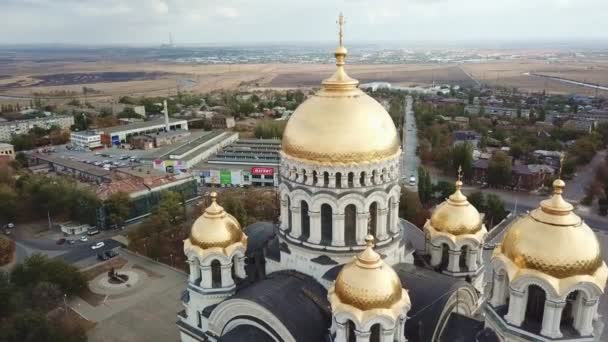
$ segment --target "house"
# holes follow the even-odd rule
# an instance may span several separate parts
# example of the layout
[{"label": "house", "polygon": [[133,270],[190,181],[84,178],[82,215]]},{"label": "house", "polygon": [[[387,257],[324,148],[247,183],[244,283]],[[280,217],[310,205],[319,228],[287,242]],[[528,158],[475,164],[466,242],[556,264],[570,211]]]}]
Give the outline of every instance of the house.
[{"label": "house", "polygon": [[478,147],[481,138],[481,134],[474,131],[466,130],[460,130],[452,132],[452,137],[453,145],[455,146],[463,143],[467,143],[476,148]]},{"label": "house", "polygon": [[555,169],[547,165],[535,164],[531,164],[527,165],[514,165],[512,169],[512,185],[514,189],[528,191],[536,190],[542,187],[547,179],[552,177],[555,172]]},{"label": "house", "polygon": [[572,120],[567,120],[563,125],[562,127],[564,128],[573,130],[584,133],[591,133],[591,132],[595,127],[595,121],[591,120],[582,120],[570,119]]}]

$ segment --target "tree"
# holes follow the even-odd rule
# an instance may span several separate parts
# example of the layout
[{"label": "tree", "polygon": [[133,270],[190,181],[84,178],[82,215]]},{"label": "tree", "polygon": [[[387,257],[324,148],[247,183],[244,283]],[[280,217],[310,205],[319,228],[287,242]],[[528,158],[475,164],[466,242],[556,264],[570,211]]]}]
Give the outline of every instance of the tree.
[{"label": "tree", "polygon": [[185,214],[185,207],[182,203],[182,199],[179,193],[172,191],[164,191],[161,195],[161,199],[158,205],[154,208],[153,213],[162,212],[166,213],[168,215],[170,223],[174,224],[182,222],[186,219]]},{"label": "tree", "polygon": [[72,125],[71,129],[75,131],[86,131],[89,127],[91,123],[90,120],[85,113],[78,113],[74,111],[73,110],[74,124],[75,125]]},{"label": "tree", "polygon": [[475,207],[479,212],[485,212],[485,200],[484,195],[481,191],[476,191],[467,196],[469,203]]},{"label": "tree", "polygon": [[124,192],[118,192],[113,194],[106,200],[105,205],[108,217],[109,222],[113,225],[117,225],[118,226],[123,225],[125,220],[129,218],[129,213],[130,215],[132,205],[131,200],[128,194]]},{"label": "tree", "polygon": [[487,180],[489,185],[494,186],[508,186],[511,182],[511,160],[505,153],[501,151],[497,151],[490,160],[487,173]]},{"label": "tree", "polygon": [[56,284],[46,281],[42,281],[34,286],[30,292],[31,296],[30,298],[32,303],[33,307],[44,311],[48,311],[56,307],[60,302],[62,294],[59,288]]},{"label": "tree", "polygon": [[0,223],[5,223],[13,221],[15,217],[18,201],[18,195],[13,188],[6,184],[0,184]]},{"label": "tree", "polygon": [[495,194],[488,194],[486,197],[486,203],[485,207],[486,221],[490,223],[490,229],[495,225],[499,223],[506,217],[507,213],[504,207],[504,202],[500,198],[500,197]]},{"label": "tree", "polygon": [[431,199],[433,190],[430,176],[427,170],[424,167],[420,166],[418,168],[418,195],[420,200],[423,204],[427,204]]},{"label": "tree", "polygon": [[283,132],[285,128],[286,121],[267,120],[262,120],[256,124],[254,131],[256,138],[270,139],[273,138],[280,138],[283,136]]},{"label": "tree", "polygon": [[453,183],[444,181],[439,181],[433,188],[433,193],[439,193],[438,198],[442,200],[447,198],[455,192],[455,186]]},{"label": "tree", "polygon": [[26,288],[32,288],[42,282],[49,282],[57,285],[61,292],[69,296],[79,294],[88,287],[87,281],[83,274],[79,272],[77,268],[64,262],[63,260],[57,259],[50,259],[46,256],[41,254],[34,254],[25,259],[23,263],[17,265],[11,272],[11,282],[18,286]]},{"label": "tree", "polygon": [[401,198],[399,204],[399,216],[411,222],[417,226],[421,228],[429,217],[428,211],[425,210],[422,205],[417,194],[407,190],[407,189],[402,187],[401,194]]},{"label": "tree", "polygon": [[248,217],[247,212],[244,207],[241,201],[233,197],[230,197],[223,200],[222,203],[226,211],[236,218],[239,223],[244,227],[248,224]]},{"label": "tree", "polygon": [[456,174],[459,167],[462,167],[462,171],[465,179],[470,179],[473,174],[473,149],[472,145],[468,143],[460,144],[453,147],[452,152],[452,166],[453,174]]}]

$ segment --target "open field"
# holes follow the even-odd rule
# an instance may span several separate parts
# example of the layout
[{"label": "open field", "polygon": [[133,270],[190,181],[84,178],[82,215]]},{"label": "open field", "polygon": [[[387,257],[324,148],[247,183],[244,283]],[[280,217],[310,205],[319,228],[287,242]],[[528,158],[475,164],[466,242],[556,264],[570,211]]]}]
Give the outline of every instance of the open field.
[{"label": "open field", "polygon": [[[177,89],[196,92],[204,92],[220,89],[276,88],[315,87],[335,70],[335,66],[328,64],[217,64],[210,65],[151,62],[113,62],[100,60],[95,62],[83,61],[16,62],[0,64],[0,100],[3,96],[32,97],[35,93],[39,97],[55,97],[62,92],[68,92],[67,98],[83,97],[82,91],[83,85],[95,91],[87,96],[90,102],[110,102],[123,95],[161,95],[174,94]],[[590,83],[608,84],[608,60],[550,62],[534,59],[508,61],[456,64],[401,64],[347,65],[349,74],[363,83],[375,81],[385,81],[400,85],[428,85],[434,82],[467,85],[475,84],[471,77],[480,82],[491,85],[517,88],[523,91],[540,92],[544,89],[549,93],[574,93],[596,95],[596,90],[562,82],[525,75],[531,72],[544,75],[555,76]],[[599,91],[599,95],[608,95],[608,91]]]}]

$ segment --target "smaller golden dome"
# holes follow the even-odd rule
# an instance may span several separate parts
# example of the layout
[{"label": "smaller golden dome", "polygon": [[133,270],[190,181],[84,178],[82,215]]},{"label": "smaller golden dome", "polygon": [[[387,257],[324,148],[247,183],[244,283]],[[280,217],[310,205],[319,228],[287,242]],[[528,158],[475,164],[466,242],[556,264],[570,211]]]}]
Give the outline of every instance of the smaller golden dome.
[{"label": "smaller golden dome", "polygon": [[342,303],[350,305],[360,310],[366,310],[382,308],[388,309],[401,300],[403,291],[401,282],[393,268],[383,262],[379,254],[373,250],[373,236],[369,235],[366,238],[367,245],[366,249],[357,256],[354,261],[345,265],[339,273],[335,283],[335,292]]},{"label": "smaller golden dome", "polygon": [[213,191],[210,195],[212,202],[211,204],[205,211],[194,223],[191,230],[190,237],[191,243],[205,249],[215,247],[225,248],[234,243],[243,241],[247,238],[242,231],[239,222],[231,215],[225,212],[224,208],[217,203],[217,193]]},{"label": "smaller golden dome", "polygon": [[438,205],[431,216],[430,223],[435,230],[455,235],[470,234],[474,234],[480,230],[483,224],[481,215],[475,207],[468,202],[467,197],[461,191],[463,183],[459,178],[455,184],[456,188],[455,192],[444,202]]},{"label": "smaller golden dome", "polygon": [[554,190],[552,197],[541,202],[540,207],[514,222],[508,229],[500,249],[502,253],[520,268],[534,269],[557,278],[564,278],[576,275],[593,275],[598,268],[602,266],[603,262],[599,243],[595,234],[573,210],[573,206],[562,198],[562,194],[565,183],[559,179],[553,182]]}]

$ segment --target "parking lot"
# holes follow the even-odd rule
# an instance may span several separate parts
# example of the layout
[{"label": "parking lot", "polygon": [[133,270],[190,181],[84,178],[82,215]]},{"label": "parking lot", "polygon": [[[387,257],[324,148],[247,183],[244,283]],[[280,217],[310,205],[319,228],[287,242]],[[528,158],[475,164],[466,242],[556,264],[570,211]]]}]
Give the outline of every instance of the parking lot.
[{"label": "parking lot", "polygon": [[141,164],[141,159],[149,156],[150,152],[148,151],[123,149],[114,147],[112,148],[99,149],[94,151],[89,151],[70,149],[65,145],[55,146],[54,151],[48,153],[56,157],[84,163],[102,168],[108,169],[133,166]]}]

